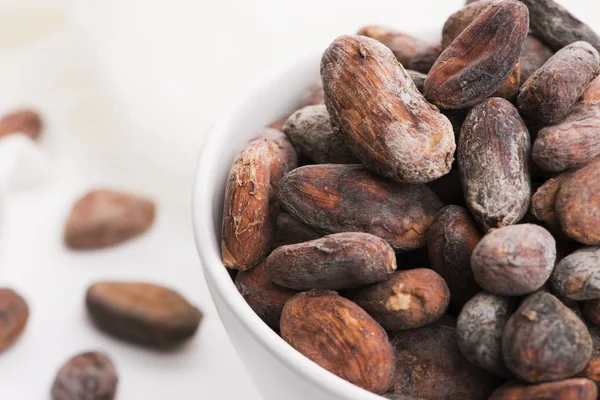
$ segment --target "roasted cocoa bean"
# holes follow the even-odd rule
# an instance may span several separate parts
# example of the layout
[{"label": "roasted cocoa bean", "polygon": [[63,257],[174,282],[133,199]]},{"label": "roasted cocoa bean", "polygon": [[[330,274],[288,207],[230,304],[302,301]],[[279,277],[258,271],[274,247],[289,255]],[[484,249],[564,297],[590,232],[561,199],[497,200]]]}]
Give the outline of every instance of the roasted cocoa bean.
[{"label": "roasted cocoa bean", "polygon": [[481,292],[466,303],[458,318],[457,325],[457,343],[460,350],[467,359],[476,365],[496,375],[504,377],[512,376],[504,364],[501,347],[502,335],[508,319],[517,307],[517,301],[513,298],[502,297],[487,293]]},{"label": "roasted cocoa bean", "polygon": [[580,378],[576,378],[555,382],[543,383],[535,385],[529,385],[516,382],[507,383],[496,390],[488,400],[523,400],[527,399],[534,400],[576,400],[595,400],[597,397],[597,389],[595,384],[591,380]]},{"label": "roasted cocoa bean", "polygon": [[526,7],[516,0],[504,0],[493,3],[474,20],[442,53],[433,66],[425,82],[424,92],[427,99],[442,108],[456,109],[475,105],[496,92],[508,78],[518,61],[528,29],[528,15]]},{"label": "roasted cocoa bean", "polygon": [[395,57],[403,66],[408,68],[411,62],[416,55],[432,46],[428,43],[423,41],[412,36],[384,26],[370,25],[362,28],[358,31],[357,35],[365,36],[380,42],[390,49]]},{"label": "roasted cocoa bean", "polygon": [[567,172],[550,179],[537,189],[535,193],[533,194],[531,202],[531,210],[534,216],[540,221],[545,223],[553,233],[560,231],[560,227],[556,213],[556,197],[562,185],[570,176],[572,172]]},{"label": "roasted cocoa bean", "polygon": [[443,27],[441,45],[442,49],[446,49],[481,13],[488,9],[491,4],[499,1],[495,0],[481,0],[471,4],[468,4],[463,8],[452,14],[446,21]]},{"label": "roasted cocoa bean", "polygon": [[457,314],[461,310],[465,303],[481,290],[475,281],[470,264],[471,254],[482,236],[478,230],[467,210],[461,207],[451,205],[441,209],[429,231],[427,239],[427,246],[431,263],[431,268],[442,276],[448,285],[450,292],[450,309]]},{"label": "roasted cocoa bean", "polygon": [[136,237],[148,230],[153,224],[155,216],[155,205],[151,200],[130,194],[106,189],[97,189],[89,192],[79,199],[73,206],[65,226],[64,235],[64,242],[66,246],[74,250],[89,250],[105,248],[118,244]]},{"label": "roasted cocoa bean", "polygon": [[51,394],[52,400],[114,400],[119,379],[115,366],[108,356],[102,353],[96,352],[87,352],[75,356],[71,358],[59,369],[51,389]]},{"label": "roasted cocoa bean", "polygon": [[580,301],[600,298],[600,270],[597,269],[600,262],[600,247],[586,247],[576,251],[562,259],[556,266],[552,274],[551,281],[553,288],[557,294],[568,299]]},{"label": "roasted cocoa bean", "polygon": [[273,248],[277,248],[286,245],[300,243],[320,238],[322,235],[285,212],[280,212],[277,217],[273,243]]},{"label": "roasted cocoa bean", "polygon": [[14,344],[22,334],[27,324],[29,317],[29,308],[27,302],[17,293],[14,290],[6,288],[0,288],[0,352],[4,351]]},{"label": "roasted cocoa bean", "polygon": [[394,362],[392,349],[385,331],[363,310],[352,302],[330,291],[314,290],[298,294],[290,299],[284,307],[281,319],[281,333],[284,340],[301,353],[322,367],[342,378],[360,387],[378,394],[386,393],[392,384]]},{"label": "roasted cocoa bean", "polygon": [[279,198],[284,208],[293,216],[314,229],[327,233],[335,233],[352,231],[371,233],[384,239],[397,251],[410,251],[424,246],[427,232],[437,212],[442,206],[434,194],[424,185],[392,183],[369,172],[363,167],[358,165],[313,165],[299,168],[289,173],[281,180],[279,188]]},{"label": "roasted cocoa bean", "polygon": [[236,277],[235,282],[236,287],[247,303],[254,311],[268,326],[279,332],[279,327],[281,314],[286,301],[290,299],[296,292],[286,288],[281,287],[273,283],[265,273],[264,268],[264,263],[262,263],[249,270],[239,272]]},{"label": "roasted cocoa bean", "polygon": [[556,256],[556,242],[550,233],[545,229],[539,226],[531,224],[523,224],[496,229],[487,234],[478,244],[473,251],[471,259],[471,265],[476,282],[487,291],[494,294],[505,296],[519,296],[536,291],[541,288],[550,276],[554,267]]},{"label": "roasted cocoa bean", "polygon": [[600,101],[583,101],[575,104],[561,122],[556,125],[547,127],[539,131],[532,149],[533,160],[542,168],[548,171],[563,171],[567,169],[584,166],[600,154]]},{"label": "roasted cocoa bean", "polygon": [[531,191],[529,168],[530,139],[527,128],[513,105],[501,98],[490,98],[472,109],[462,126],[458,149],[458,160],[466,203],[477,221],[485,230],[514,224],[524,216],[528,208]]},{"label": "roasted cocoa bean", "polygon": [[598,204],[600,204],[600,159],[599,159],[576,171],[563,183],[558,193],[556,200],[556,209],[559,221],[563,231],[572,239],[584,244],[593,245],[600,245],[600,213],[598,213]]},{"label": "roasted cocoa bean", "polygon": [[304,155],[319,164],[346,164],[359,163],[359,161],[343,143],[339,137],[333,131],[329,115],[324,104],[304,107],[292,114],[283,126],[283,132],[286,134],[299,155]]},{"label": "roasted cocoa bean", "polygon": [[524,83],[517,98],[517,104],[520,111],[526,118],[542,126],[558,123],[564,119],[568,112],[581,96],[587,86],[600,70],[598,52],[588,42],[576,42],[559,51],[554,55]]},{"label": "roasted cocoa bean", "polygon": [[435,45],[433,46],[428,46],[423,48],[416,53],[412,59],[408,67],[412,70],[425,74],[429,73],[430,70],[442,51],[441,45]]},{"label": "roasted cocoa bean", "polygon": [[321,64],[321,71],[326,97],[326,104],[334,129],[356,156],[371,170],[385,177],[400,182],[428,182],[448,173],[452,165],[455,143],[450,121],[435,108],[419,93],[407,72],[397,63],[389,49],[372,39],[361,36],[342,36],[335,40],[324,53]]},{"label": "roasted cocoa bean", "polygon": [[279,247],[268,256],[265,261],[265,272],[270,279],[277,284],[284,287],[297,290],[318,289],[344,289],[357,287],[375,283],[388,279],[396,269],[396,262],[394,250],[384,239],[367,233],[350,232],[329,235],[322,238],[306,242]]},{"label": "roasted cocoa bean", "polygon": [[38,139],[43,128],[43,122],[41,116],[36,111],[28,109],[23,109],[14,111],[4,116],[0,120],[0,139],[8,135],[19,133],[23,134],[33,140]]},{"label": "roasted cocoa bean", "polygon": [[88,312],[92,320],[98,328],[116,337],[141,345],[159,348],[170,348],[178,345],[190,338],[195,334],[202,319],[202,312],[176,292],[164,287],[148,283],[126,282],[98,282],[89,287],[86,294],[86,304]]},{"label": "roasted cocoa bean", "polygon": [[527,297],[516,312],[509,318],[502,339],[502,348],[505,364],[518,378],[528,382],[535,383],[565,379],[574,375],[583,370],[590,360],[592,349],[592,340],[584,323],[570,310],[566,307],[554,296],[545,292],[538,292]]},{"label": "roasted cocoa bean", "polygon": [[395,332],[390,338],[395,354],[396,365],[394,382],[392,386],[392,393],[428,399],[450,399],[473,400],[486,399],[491,393],[496,385],[497,378],[467,361],[459,350],[456,341],[455,320],[445,317],[437,323],[413,330]]},{"label": "roasted cocoa bean", "polygon": [[[249,269],[261,261],[266,255],[270,247],[279,206],[275,200],[278,182],[284,174],[295,167],[296,161],[293,148],[285,139],[268,139],[264,138],[255,140],[245,147],[235,158],[227,181],[224,205],[222,228],[222,254],[223,262],[226,267],[242,270]],[[263,133],[272,136],[276,134],[272,130]]]},{"label": "roasted cocoa bean", "polygon": [[391,331],[417,328],[431,323],[437,320],[445,313],[450,297],[450,292],[442,277],[430,269],[420,268],[397,272],[386,281],[366,287],[360,290],[354,298],[355,302],[374,318],[384,329]]},{"label": "roasted cocoa bean", "polygon": [[530,27],[533,33],[543,41],[555,50],[559,50],[572,43],[579,41],[586,41],[600,51],[600,37],[588,26],[574,16],[562,6],[552,0],[523,0],[523,3],[528,7],[530,15]]},{"label": "roasted cocoa bean", "polygon": [[523,85],[524,82],[540,68],[541,68],[554,53],[551,49],[533,35],[529,34],[525,40],[519,63],[520,65],[520,85]]},{"label": "roasted cocoa bean", "polygon": [[582,100],[587,101],[596,100],[600,100],[600,75],[599,75],[591,81],[589,85],[586,88],[582,96]]}]

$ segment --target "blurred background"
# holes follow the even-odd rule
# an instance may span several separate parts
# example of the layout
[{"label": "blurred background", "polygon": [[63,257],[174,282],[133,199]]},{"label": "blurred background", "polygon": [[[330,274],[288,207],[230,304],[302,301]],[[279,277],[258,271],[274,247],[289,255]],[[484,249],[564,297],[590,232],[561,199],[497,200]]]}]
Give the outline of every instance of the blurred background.
[{"label": "blurred background", "polygon": [[[205,286],[193,242],[189,211],[195,165],[206,132],[220,114],[263,80],[304,57],[322,51],[337,35],[356,32],[364,24],[383,24],[436,41],[446,17],[463,6],[464,0],[306,0],[299,2],[268,0],[223,1],[155,0],[0,0],[0,114],[25,105],[39,110],[46,125],[39,144],[0,142],[0,285],[16,287],[29,302],[32,317],[20,343],[0,356],[0,399],[45,399],[56,370],[71,354],[92,349],[108,351],[122,374],[118,399],[205,399],[259,398],[229,344]],[[206,317],[200,332],[192,342],[175,353],[154,353],[118,342],[94,331],[85,317],[82,300],[88,284],[99,279],[122,279],[147,280],[174,287],[205,311]],[[104,187],[121,188],[152,197],[159,205],[157,222],[149,234],[111,250],[78,254],[63,250],[62,235],[65,219],[74,200],[89,188]],[[564,0],[572,12],[597,28],[592,20],[598,7],[593,0]]]}]

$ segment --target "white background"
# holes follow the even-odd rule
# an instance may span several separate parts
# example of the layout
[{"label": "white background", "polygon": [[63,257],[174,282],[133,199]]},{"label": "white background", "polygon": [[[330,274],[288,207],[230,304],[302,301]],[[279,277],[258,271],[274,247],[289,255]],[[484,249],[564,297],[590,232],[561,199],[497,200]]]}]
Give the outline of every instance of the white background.
[{"label": "white background", "polygon": [[[229,343],[206,289],[193,243],[189,213],[190,193],[195,161],[205,133],[220,111],[267,76],[307,54],[320,51],[338,35],[356,31],[362,24],[379,23],[435,38],[447,16],[461,6],[462,0],[306,0],[299,2],[276,0],[216,1],[152,0],[0,0],[0,110],[27,103],[40,107],[49,125],[41,148],[48,161],[36,171],[37,181],[8,194],[1,233],[0,285],[13,286],[27,298],[31,307],[31,318],[25,334],[13,348],[0,355],[0,399],[45,399],[57,367],[74,353],[91,349],[105,350],[115,361],[121,374],[119,399],[259,399]],[[96,279],[123,279],[149,280],[176,288],[205,311],[206,316],[199,335],[181,350],[173,353],[157,353],[119,342],[96,331],[87,320],[83,306],[85,288]],[[152,231],[138,240],[106,251],[74,254],[63,249],[61,239],[63,224],[72,201],[82,192],[97,185],[122,187],[151,195],[159,202],[158,218]],[[585,21],[598,14],[595,0],[563,1]]]}]

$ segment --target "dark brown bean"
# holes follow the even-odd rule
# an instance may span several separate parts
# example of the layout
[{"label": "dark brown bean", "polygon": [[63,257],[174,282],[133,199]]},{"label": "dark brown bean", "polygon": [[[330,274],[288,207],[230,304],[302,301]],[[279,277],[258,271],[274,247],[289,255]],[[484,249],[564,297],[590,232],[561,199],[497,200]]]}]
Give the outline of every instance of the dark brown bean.
[{"label": "dark brown bean", "polygon": [[557,123],[564,119],[568,112],[581,96],[587,86],[600,70],[598,52],[588,42],[576,42],[559,51],[554,55],[525,82],[521,88],[517,100],[518,108],[523,116],[543,126]]},{"label": "dark brown bean", "polygon": [[136,237],[148,230],[153,225],[155,214],[155,205],[151,200],[130,194],[106,189],[97,189],[89,192],[79,199],[74,205],[67,220],[64,232],[64,242],[67,247],[76,250],[88,250],[105,248],[118,244]]},{"label": "dark brown bean", "polygon": [[399,63],[408,68],[411,62],[417,54],[432,46],[428,43],[423,41],[412,36],[387,27],[375,25],[370,25],[362,28],[358,31],[358,35],[369,37],[380,42],[390,49]]},{"label": "dark brown bean", "polygon": [[488,9],[491,4],[499,1],[495,0],[481,0],[471,4],[468,4],[463,8],[452,14],[446,21],[442,30],[442,38],[441,43],[442,49],[446,49],[479,15]]},{"label": "dark brown bean", "polygon": [[518,305],[516,299],[497,296],[489,293],[481,292],[466,303],[458,318],[457,325],[457,343],[460,350],[467,359],[476,365],[494,374],[504,377],[511,377],[503,362],[501,346],[502,335],[507,321]]},{"label": "dark brown bean", "polygon": [[486,399],[491,393],[497,382],[497,378],[467,361],[459,350],[456,341],[455,320],[446,317],[434,324],[412,330],[394,332],[389,338],[394,348],[396,364],[395,377],[392,389],[393,393],[428,399],[450,399],[473,400]]},{"label": "dark brown bean", "polygon": [[431,323],[439,319],[445,313],[450,297],[450,292],[442,277],[432,270],[421,268],[397,272],[386,281],[366,287],[360,290],[354,298],[355,302],[372,316],[384,329],[391,331],[417,328]]},{"label": "dark brown bean", "polygon": [[273,240],[273,248],[280,247],[286,245],[300,243],[320,238],[322,235],[285,212],[280,212],[277,217],[276,223],[276,227]]},{"label": "dark brown bean", "polygon": [[541,288],[550,276],[554,267],[556,255],[556,242],[550,233],[545,229],[539,226],[531,224],[523,224],[496,229],[487,234],[474,249],[471,259],[471,265],[476,282],[490,293],[506,296],[519,296],[536,291]]},{"label": "dark brown bean", "polygon": [[298,294],[291,298],[284,307],[281,319],[281,333],[284,340],[301,353],[322,367],[342,378],[358,386],[378,394],[387,392],[392,382],[393,374],[393,352],[385,332],[366,312],[352,302],[330,291],[314,290]]},{"label": "dark brown bean", "polygon": [[595,383],[587,379],[575,378],[556,382],[545,383],[534,385],[528,385],[517,382],[512,382],[504,385],[497,389],[488,400],[591,400],[597,399],[597,389]]},{"label": "dark brown bean", "polygon": [[490,98],[472,109],[462,127],[458,148],[458,159],[466,203],[477,221],[485,230],[510,225],[519,221],[526,213],[531,195],[529,168],[530,139],[528,131],[514,106],[504,99]]},{"label": "dark brown bean", "polygon": [[316,163],[321,164],[327,164],[331,163],[340,164],[355,164],[360,162],[343,143],[339,137],[335,134],[331,125],[330,117],[324,104],[316,105],[307,106],[297,111],[290,116],[283,127],[283,132],[287,135],[298,154],[308,157]]},{"label": "dark brown bean", "polygon": [[362,166],[352,165],[317,165],[298,168],[285,176],[280,183],[279,198],[283,206],[290,214],[309,226],[325,233],[336,233],[349,231],[370,233],[385,239],[395,250],[410,251],[424,246],[427,232],[437,212],[442,205],[432,192],[424,185],[392,183],[369,172]]},{"label": "dark brown bean", "polygon": [[475,281],[470,264],[471,254],[482,236],[478,230],[467,210],[458,206],[448,206],[440,210],[428,234],[427,243],[431,268],[442,276],[448,285],[450,292],[450,309],[457,314],[461,310],[465,303],[481,290]]},{"label": "dark brown bean", "polygon": [[600,298],[600,271],[598,267],[600,260],[600,247],[586,247],[576,251],[562,259],[555,267],[551,278],[551,282],[556,293],[565,298],[578,301],[585,300],[590,300]]},{"label": "dark brown bean", "polygon": [[407,72],[397,63],[389,49],[372,39],[361,36],[342,36],[335,40],[324,53],[321,63],[321,71],[326,97],[326,104],[334,129],[357,157],[370,169],[380,175],[399,182],[427,182],[445,175],[451,168],[455,146],[451,123],[419,93]]},{"label": "dark brown bean", "polygon": [[0,288],[0,353],[13,345],[21,336],[27,324],[29,317],[29,308],[27,302],[17,293],[14,290],[6,288]]},{"label": "dark brown bean", "polygon": [[529,34],[525,40],[519,63],[521,71],[520,82],[522,86],[524,82],[540,68],[541,68],[554,53],[551,49],[533,35]]},{"label": "dark brown bean", "polygon": [[588,26],[574,16],[562,6],[552,0],[523,0],[523,3],[528,7],[530,15],[530,25],[532,32],[544,42],[550,46],[555,50],[559,50],[564,47],[572,43],[579,41],[586,41],[600,51],[600,37]]},{"label": "dark brown bean", "polygon": [[268,326],[279,332],[279,328],[281,313],[286,301],[293,296],[296,292],[292,290],[278,286],[272,282],[264,272],[264,263],[261,263],[248,271],[240,271],[235,278],[235,283],[236,287],[247,303],[254,311]]},{"label": "dark brown bean", "polygon": [[565,379],[574,375],[583,370],[591,358],[592,346],[592,340],[584,323],[570,310],[566,307],[554,296],[545,292],[539,292],[528,296],[516,312],[509,318],[504,331],[502,341],[502,350],[505,363],[509,370],[522,380],[533,383]]},{"label": "dark brown bean", "polygon": [[114,400],[119,379],[116,369],[109,357],[102,353],[96,352],[87,352],[75,356],[71,358],[59,369],[51,389],[52,400]]},{"label": "dark brown bean", "polygon": [[600,158],[577,171],[576,171],[563,183],[558,193],[556,201],[556,209],[559,221],[563,231],[572,239],[584,244],[593,245],[600,245],[600,213],[598,213],[598,204],[600,204]]},{"label": "dark brown bean", "polygon": [[425,83],[424,93],[427,99],[442,108],[457,109],[477,104],[497,91],[508,78],[518,61],[528,29],[528,15],[526,7],[516,0],[505,0],[493,3],[474,20],[442,53],[432,68]]},{"label": "dark brown bean", "polygon": [[394,250],[385,240],[367,233],[350,232],[329,235],[312,241],[279,247],[268,256],[265,261],[265,272],[272,281],[281,286],[296,290],[319,289],[344,289],[357,287],[375,283],[388,279],[396,269],[396,262]]},{"label": "dark brown bean", "polygon": [[151,347],[166,348],[177,346],[195,334],[202,319],[202,312],[191,304],[183,297],[176,292],[164,287],[148,283],[126,282],[98,282],[89,287],[86,294],[86,304],[89,315],[98,328],[116,337],[138,344]]}]

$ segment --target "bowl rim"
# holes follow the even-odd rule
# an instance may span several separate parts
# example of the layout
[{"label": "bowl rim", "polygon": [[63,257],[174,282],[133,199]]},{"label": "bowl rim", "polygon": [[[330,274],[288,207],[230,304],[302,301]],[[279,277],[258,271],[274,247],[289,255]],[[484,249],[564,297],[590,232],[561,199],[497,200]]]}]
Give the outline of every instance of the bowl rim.
[{"label": "bowl rim", "polygon": [[271,88],[283,86],[289,77],[306,70],[321,58],[321,53],[314,53],[301,59],[302,61],[284,69],[278,74],[273,74],[268,78],[258,83],[225,112],[221,115],[208,131],[197,165],[192,196],[192,222],[196,247],[206,279],[210,284],[211,298],[215,296],[214,290],[245,329],[262,348],[304,380],[317,385],[330,395],[346,399],[369,400],[377,400],[382,398],[339,377],[321,367],[294,349],[263,322],[254,312],[239,293],[221,260],[220,244],[212,227],[214,203],[219,196],[214,196],[212,192],[206,189],[211,187],[213,174],[217,167],[214,159],[221,154],[220,149],[227,145],[229,138],[227,133],[232,131],[238,114],[243,114],[241,110],[262,103],[260,99],[268,95]]}]

